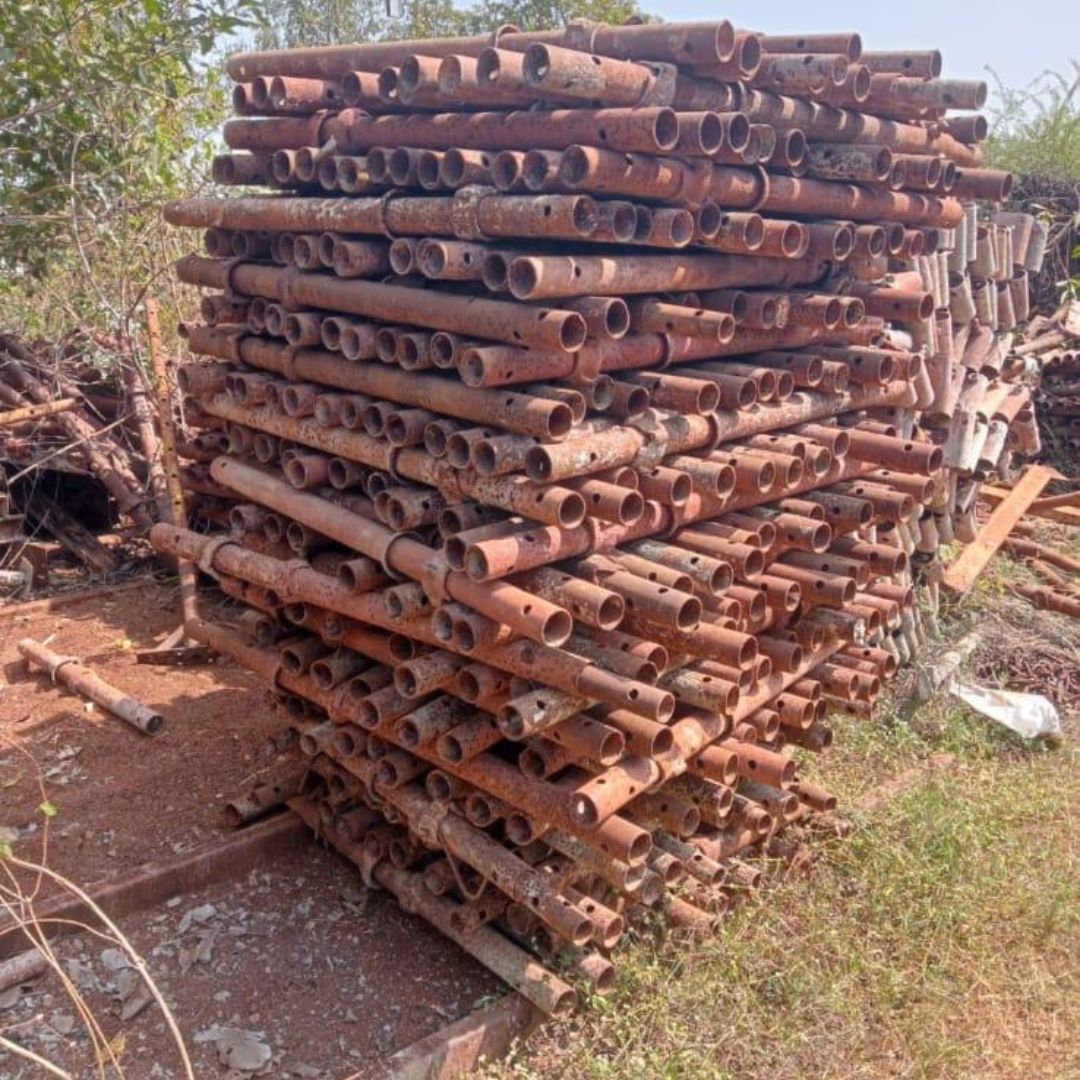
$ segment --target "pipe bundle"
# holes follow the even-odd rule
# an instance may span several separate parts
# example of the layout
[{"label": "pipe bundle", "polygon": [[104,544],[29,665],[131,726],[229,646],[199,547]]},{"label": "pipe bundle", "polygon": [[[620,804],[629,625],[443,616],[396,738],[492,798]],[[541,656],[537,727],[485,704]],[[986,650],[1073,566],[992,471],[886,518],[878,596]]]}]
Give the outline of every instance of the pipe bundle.
[{"label": "pipe bundle", "polygon": [[737,30],[726,22],[613,27],[583,22],[551,31],[242,54],[229,60],[236,108],[213,172],[220,183],[266,191],[169,203],[170,222],[203,230],[207,253],[178,263],[179,280],[203,288],[203,324],[185,328],[195,360],[178,377],[200,431],[187,444],[193,510],[220,527],[208,535],[157,525],[158,548],[194,561],[248,608],[238,625],[188,628],[274,685],[312,779],[290,804],[365,871],[549,1012],[570,1007],[575,991],[550,965],[558,954],[599,990],[611,983],[610,951],[628,923],[653,910],[675,926],[706,930],[761,872],[751,855],[794,856],[803,830],[836,800],[803,775],[803,753],[830,746],[829,712],[869,717],[883,683],[924,637],[913,584],[936,579],[938,548],[969,523],[978,479],[1001,470],[1032,431],[1028,392],[1005,372],[1003,336],[1023,316],[1022,221],[980,221],[975,203],[1004,198],[1010,178],[979,166],[983,121],[984,84],[941,78],[938,52],[865,52],[856,33],[778,37]]},{"label": "pipe bundle", "polygon": [[1039,424],[1048,449],[1067,475],[1076,475],[1076,456],[1080,448],[1080,352],[1077,348],[1077,335],[1058,328],[1031,335],[1029,326],[1029,338],[1017,351],[1023,353],[1025,362],[1038,372],[1038,390],[1036,395]]}]

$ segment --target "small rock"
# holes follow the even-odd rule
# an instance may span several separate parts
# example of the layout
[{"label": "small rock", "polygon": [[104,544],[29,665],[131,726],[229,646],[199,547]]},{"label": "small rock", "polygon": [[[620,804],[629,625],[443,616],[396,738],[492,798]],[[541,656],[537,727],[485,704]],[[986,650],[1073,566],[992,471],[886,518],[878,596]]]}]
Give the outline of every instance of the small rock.
[{"label": "small rock", "polygon": [[21,987],[16,985],[0,992],[0,1011],[4,1011],[13,1007],[19,1003],[21,995]]},{"label": "small rock", "polygon": [[99,985],[98,979],[93,969],[87,964],[73,958],[65,961],[65,968],[69,976],[81,990],[90,990],[97,989]]},{"label": "small rock", "polygon": [[153,1001],[153,996],[144,984],[139,990],[125,1001],[121,1010],[121,1018],[124,1022],[134,1018]]},{"label": "small rock", "polygon": [[112,948],[108,948],[102,951],[100,958],[102,963],[108,971],[119,972],[130,967],[129,961],[125,953],[118,949]]},{"label": "small rock", "polygon": [[188,910],[182,917],[178,928],[180,933],[184,933],[195,923],[204,923],[214,916],[217,910],[215,905],[208,903]]},{"label": "small rock", "polygon": [[186,975],[196,961],[198,946],[193,947],[182,947],[179,952],[178,957],[178,961],[181,973]]},{"label": "small rock", "polygon": [[116,995],[121,1000],[128,1000],[143,984],[142,979],[136,971],[130,968],[126,968],[118,973],[113,981]]},{"label": "small rock", "polygon": [[211,962],[213,954],[213,950],[216,939],[216,935],[210,934],[201,940],[195,951],[194,958],[195,962],[207,964]]},{"label": "small rock", "polygon": [[273,1055],[271,1047],[264,1042],[258,1033],[233,1028],[224,1030],[215,1042],[220,1064],[229,1068],[247,1072],[254,1072],[269,1064]]},{"label": "small rock", "polygon": [[61,1035],[66,1036],[71,1034],[75,1027],[76,1021],[73,1015],[62,1013],[58,1013],[53,1016],[50,1021],[53,1028]]}]

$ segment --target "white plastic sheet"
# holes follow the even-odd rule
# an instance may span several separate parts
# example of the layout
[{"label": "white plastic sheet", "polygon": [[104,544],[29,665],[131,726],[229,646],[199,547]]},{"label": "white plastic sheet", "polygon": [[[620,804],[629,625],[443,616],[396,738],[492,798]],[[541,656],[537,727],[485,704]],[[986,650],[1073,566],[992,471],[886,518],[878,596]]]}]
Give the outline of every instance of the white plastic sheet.
[{"label": "white plastic sheet", "polygon": [[1056,737],[1061,735],[1060,717],[1053,703],[1042,695],[983,687],[954,678],[949,685],[950,692],[972,708],[1027,739]]}]

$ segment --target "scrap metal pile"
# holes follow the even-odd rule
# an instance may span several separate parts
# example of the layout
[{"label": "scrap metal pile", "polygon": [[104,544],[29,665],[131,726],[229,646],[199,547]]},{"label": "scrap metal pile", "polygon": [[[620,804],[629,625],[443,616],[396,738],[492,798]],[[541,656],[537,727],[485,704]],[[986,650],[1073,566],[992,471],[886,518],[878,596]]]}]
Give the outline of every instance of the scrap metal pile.
[{"label": "scrap metal pile", "polygon": [[[836,800],[802,775],[802,753],[831,745],[830,712],[869,717],[882,684],[925,637],[913,586],[937,580],[939,544],[973,534],[976,487],[1035,441],[1028,388],[1003,378],[1007,332],[1026,316],[1025,220],[981,220],[975,204],[1007,196],[1010,177],[979,167],[985,120],[969,113],[985,101],[985,84],[941,78],[939,53],[863,52],[857,34],[764,36],[713,23],[613,27],[582,23],[547,32],[303,49],[232,57],[236,108],[213,172],[220,183],[276,189],[170,203],[168,221],[204,231],[207,254],[180,260],[179,280],[203,288],[204,324],[185,328],[195,361],[179,369],[188,412],[203,428],[188,444],[193,508],[228,527],[208,536],[159,524],[151,534],[160,550],[194,561],[249,608],[237,627],[200,622],[198,636],[263,676],[279,694],[310,780],[291,805],[381,884],[550,1013],[570,1007],[575,990],[551,969],[556,955],[600,990],[611,984],[609,952],[630,920],[657,911],[673,926],[707,929],[762,870],[754,856],[792,857],[802,831]],[[267,783],[235,812],[239,818],[289,790]]]}]

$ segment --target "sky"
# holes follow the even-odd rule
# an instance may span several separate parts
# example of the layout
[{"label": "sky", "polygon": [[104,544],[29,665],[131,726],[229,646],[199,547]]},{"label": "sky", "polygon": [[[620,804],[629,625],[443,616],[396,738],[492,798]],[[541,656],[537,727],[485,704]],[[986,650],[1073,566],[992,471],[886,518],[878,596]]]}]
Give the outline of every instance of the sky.
[{"label": "sky", "polygon": [[769,0],[765,3],[729,2],[718,6],[715,0],[638,0],[642,9],[671,21],[695,21],[725,17],[741,28],[784,34],[852,30],[860,32],[866,50],[937,48],[944,54],[944,76],[985,79],[994,87],[988,68],[994,70],[1008,88],[1024,87],[1048,68],[1068,75],[1070,58],[1080,62],[1080,0],[898,0],[857,3],[839,0]]}]

